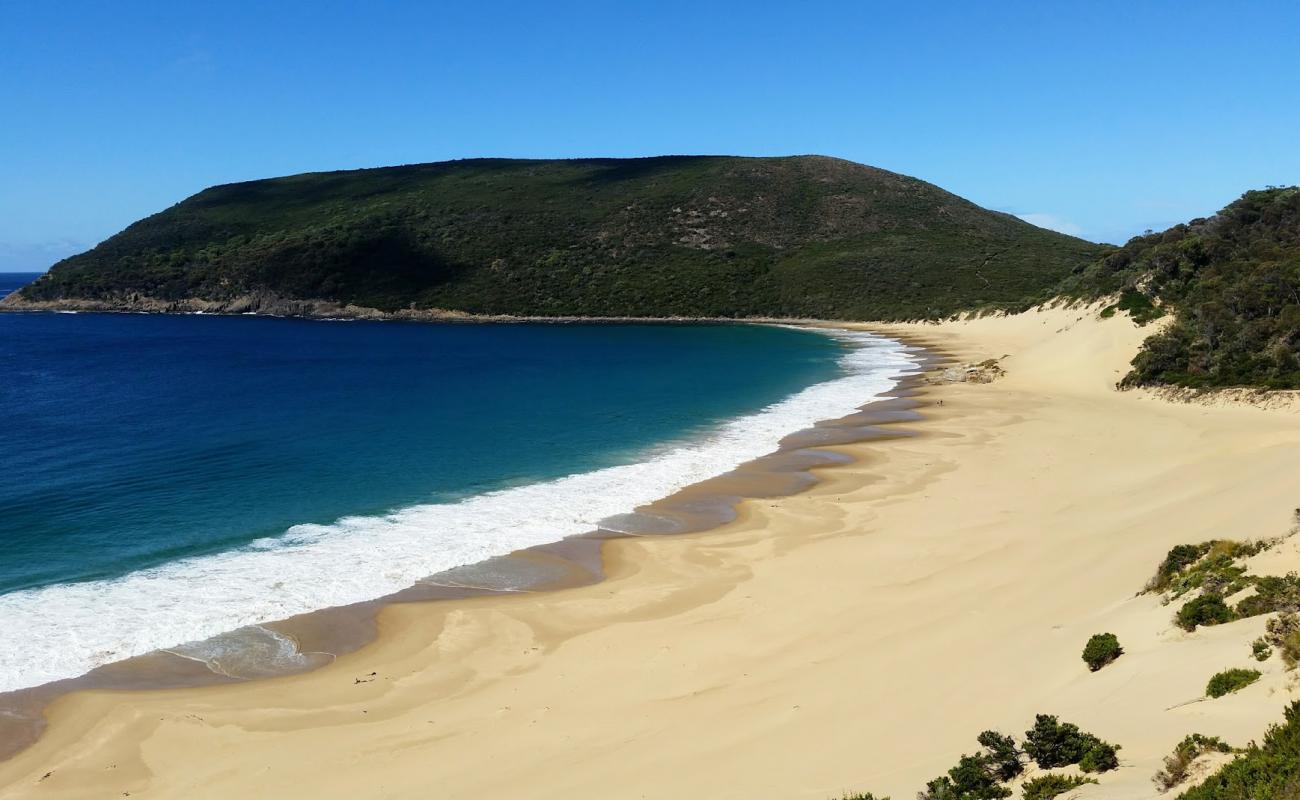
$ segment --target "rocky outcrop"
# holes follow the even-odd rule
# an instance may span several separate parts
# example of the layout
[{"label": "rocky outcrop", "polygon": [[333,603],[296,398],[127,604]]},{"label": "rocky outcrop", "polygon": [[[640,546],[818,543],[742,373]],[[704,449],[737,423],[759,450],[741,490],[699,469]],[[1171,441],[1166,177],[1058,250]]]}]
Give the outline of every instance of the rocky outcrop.
[{"label": "rocky outcrop", "polygon": [[468,314],[441,309],[406,309],[391,311],[339,303],[322,299],[291,299],[269,292],[256,292],[238,295],[227,299],[186,298],[171,300],[133,293],[103,298],[63,298],[52,300],[29,300],[20,290],[0,300],[0,311],[76,311],[122,313],[257,315],[327,319],[382,319],[443,320],[469,318]]}]

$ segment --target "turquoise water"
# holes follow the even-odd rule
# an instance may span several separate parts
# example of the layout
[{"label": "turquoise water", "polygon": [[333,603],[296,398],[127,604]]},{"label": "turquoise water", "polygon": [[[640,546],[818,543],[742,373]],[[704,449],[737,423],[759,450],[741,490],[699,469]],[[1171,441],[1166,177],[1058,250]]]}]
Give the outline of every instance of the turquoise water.
[{"label": "turquoise water", "polygon": [[440,325],[228,317],[0,313],[0,476],[0,622],[10,642],[36,639],[43,645],[0,655],[0,689],[74,675],[98,663],[321,607],[381,596],[433,572],[593,528],[594,523],[772,449],[778,437],[844,405],[847,395],[787,403],[810,386],[838,386],[846,376],[881,376],[845,359],[864,346],[805,330],[759,326],[557,325]]},{"label": "turquoise water", "polygon": [[[231,548],[306,522],[327,523],[348,515],[373,515],[412,504],[437,502],[631,461],[637,451],[747,412],[836,374],[837,343],[812,333],[757,327],[709,327],[505,325],[500,326],[325,322],[231,317],[41,314],[0,316],[0,373],[8,377],[0,399],[0,460],[6,479],[0,490],[0,534],[6,555],[0,563],[0,592],[59,582],[111,577],[185,556]],[[760,351],[767,365],[758,371],[747,365]]]}]

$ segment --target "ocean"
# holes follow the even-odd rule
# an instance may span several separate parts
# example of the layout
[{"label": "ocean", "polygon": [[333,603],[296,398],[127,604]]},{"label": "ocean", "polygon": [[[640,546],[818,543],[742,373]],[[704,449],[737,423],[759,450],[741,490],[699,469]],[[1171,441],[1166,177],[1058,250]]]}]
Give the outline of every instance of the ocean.
[{"label": "ocean", "polygon": [[247,317],[24,313],[0,315],[0,626],[0,692],[73,677],[104,663],[214,637],[225,631],[394,593],[431,574],[594,529],[600,522],[774,450],[782,436],[820,420],[843,416],[890,387],[911,362],[900,344],[868,335],[749,325],[436,324],[316,321]]}]

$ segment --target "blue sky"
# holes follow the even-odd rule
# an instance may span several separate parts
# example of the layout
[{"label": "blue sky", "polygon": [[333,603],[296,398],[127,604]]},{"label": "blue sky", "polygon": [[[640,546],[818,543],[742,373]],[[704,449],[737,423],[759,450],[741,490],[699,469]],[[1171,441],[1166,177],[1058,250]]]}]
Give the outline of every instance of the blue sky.
[{"label": "blue sky", "polygon": [[701,153],[834,155],[920,177],[979,203],[1095,240],[1114,242],[1216,210],[1248,188],[1300,182],[1300,4],[1292,2],[803,2],[470,2],[85,3],[0,1],[0,270],[39,269],[211,184],[300,172],[483,156],[558,157]]}]

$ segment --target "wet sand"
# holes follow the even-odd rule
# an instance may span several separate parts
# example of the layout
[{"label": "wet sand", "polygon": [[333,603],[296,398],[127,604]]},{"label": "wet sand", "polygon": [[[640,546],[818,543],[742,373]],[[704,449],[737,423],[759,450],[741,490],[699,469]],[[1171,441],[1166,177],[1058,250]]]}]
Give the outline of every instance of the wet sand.
[{"label": "wet sand", "polygon": [[79,677],[0,694],[0,761],[11,757],[37,741],[46,728],[46,708],[71,692],[100,690],[131,691],[206,687],[299,674],[324,666],[373,642],[377,633],[376,616],[387,606],[397,603],[433,603],[512,594],[547,592],[590,585],[603,579],[603,549],[606,542],[620,538],[700,533],[734,521],[742,500],[788,496],[815,486],[819,469],[851,462],[853,457],[831,447],[911,435],[898,424],[918,420],[915,396],[920,374],[945,362],[942,354],[914,344],[915,374],[901,379],[896,388],[851,415],[793,433],[782,440],[777,451],[608,521],[595,531],[439,573],[393,595],[342,607],[328,608],[255,627],[287,639],[302,657],[300,665],[258,663],[256,651],[233,663],[209,664],[169,651],[159,651],[105,665]]}]

